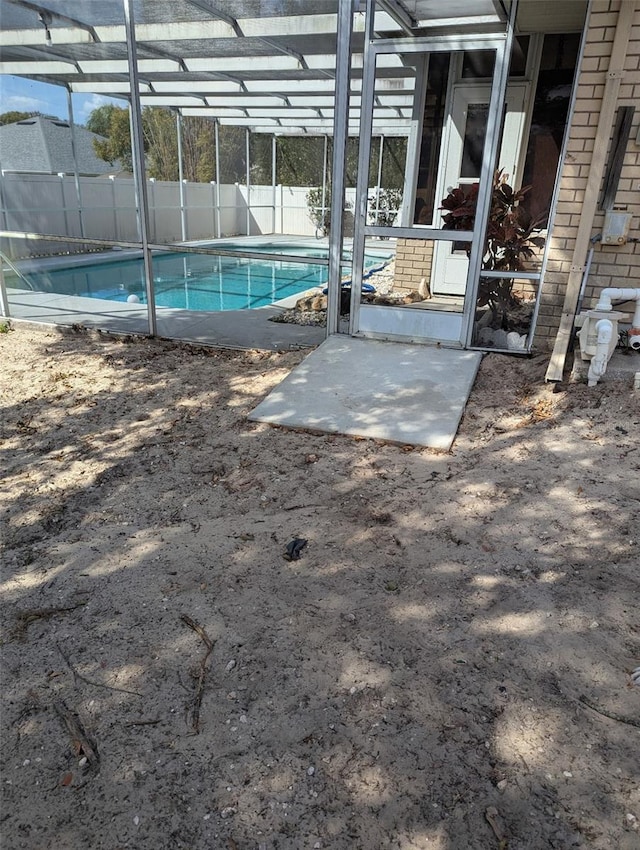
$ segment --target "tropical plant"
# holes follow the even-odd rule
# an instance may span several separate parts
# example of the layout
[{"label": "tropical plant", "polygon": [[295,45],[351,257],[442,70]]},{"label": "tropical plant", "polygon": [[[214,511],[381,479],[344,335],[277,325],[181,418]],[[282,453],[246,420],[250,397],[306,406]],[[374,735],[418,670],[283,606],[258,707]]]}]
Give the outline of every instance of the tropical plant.
[{"label": "tropical plant", "polygon": [[[497,170],[494,179],[483,262],[483,271],[490,270],[516,272],[525,270],[527,263],[545,243],[544,237],[535,234],[544,220],[544,216],[533,218],[520,203],[532,186],[526,186],[516,191],[508,184],[502,170]],[[477,307],[491,309],[493,327],[501,327],[506,324],[509,311],[519,306],[520,302],[513,292],[514,277],[481,277],[479,286]],[[474,226],[478,195],[478,183],[467,187],[453,189],[442,202],[444,229],[471,231]],[[464,249],[470,254],[470,243],[464,243]]]}]

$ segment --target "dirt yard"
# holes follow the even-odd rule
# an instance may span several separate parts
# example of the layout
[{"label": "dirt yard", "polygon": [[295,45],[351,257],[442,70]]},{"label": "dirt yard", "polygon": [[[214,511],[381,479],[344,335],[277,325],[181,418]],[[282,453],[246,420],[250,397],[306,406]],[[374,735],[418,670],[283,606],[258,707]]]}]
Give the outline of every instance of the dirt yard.
[{"label": "dirt yard", "polygon": [[[419,850],[632,850],[640,847],[640,687],[633,687],[630,672],[640,665],[640,394],[627,384],[545,386],[546,359],[486,356],[452,453],[443,454],[363,440],[295,432],[247,422],[246,415],[303,357],[302,353],[221,352],[152,341],[18,325],[0,336],[3,566],[2,591],[2,847],[65,850]],[[309,540],[297,561],[282,557],[294,537]]]}]

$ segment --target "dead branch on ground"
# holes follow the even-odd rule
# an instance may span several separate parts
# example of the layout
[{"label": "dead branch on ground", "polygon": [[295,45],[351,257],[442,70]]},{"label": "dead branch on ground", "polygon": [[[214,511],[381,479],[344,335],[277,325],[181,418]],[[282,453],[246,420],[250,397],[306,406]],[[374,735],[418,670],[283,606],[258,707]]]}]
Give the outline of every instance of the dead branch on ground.
[{"label": "dead branch on ground", "polygon": [[97,771],[99,768],[99,754],[96,745],[90,741],[80,721],[67,707],[61,700],[54,700],[53,705],[54,709],[65,725],[69,734],[75,754],[80,757],[85,757],[90,767]]},{"label": "dead branch on ground", "polygon": [[197,678],[196,690],[191,711],[191,723],[194,734],[199,734],[200,728],[200,711],[204,690],[204,686],[207,670],[207,663],[210,655],[213,650],[214,645],[204,629],[187,615],[182,614],[180,619],[200,637],[206,648],[206,652],[200,662]]},{"label": "dead branch on ground", "polygon": [[594,702],[584,695],[578,697],[579,701],[600,715],[624,724],[634,726],[640,728],[640,720],[634,718],[626,717],[615,712],[605,710],[599,706]]},{"label": "dead branch on ground", "polygon": [[91,686],[106,689],[108,690],[142,697],[142,694],[138,692],[93,681],[85,677],[77,671],[66,654],[57,643],[56,647],[72,673],[75,681],[79,680]]},{"label": "dead branch on ground", "polygon": [[48,619],[53,616],[75,610],[87,604],[85,600],[75,605],[64,607],[51,607],[35,609],[19,612],[16,619],[16,624],[13,631],[13,637],[19,640],[25,640],[29,625],[39,620]]}]

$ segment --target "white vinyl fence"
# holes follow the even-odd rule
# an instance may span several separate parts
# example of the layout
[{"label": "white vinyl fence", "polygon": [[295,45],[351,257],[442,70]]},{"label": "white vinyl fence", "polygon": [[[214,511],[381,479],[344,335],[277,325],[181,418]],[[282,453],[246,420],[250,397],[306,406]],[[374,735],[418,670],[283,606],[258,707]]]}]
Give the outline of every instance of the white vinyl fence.
[{"label": "white vinyl fence", "polygon": [[[160,244],[249,235],[276,234],[316,236],[316,227],[309,215],[306,197],[309,189],[304,187],[268,186],[247,186],[234,184],[183,183],[183,205],[181,205],[180,183],[149,180],[147,186],[150,215],[150,240]],[[134,185],[132,178],[81,177],[77,188],[74,176],[6,173],[0,176],[0,230],[127,242],[139,242]],[[15,239],[10,246],[9,253],[14,258],[29,256],[77,252],[81,246],[66,243]],[[355,190],[347,190],[347,209],[353,208]]]}]

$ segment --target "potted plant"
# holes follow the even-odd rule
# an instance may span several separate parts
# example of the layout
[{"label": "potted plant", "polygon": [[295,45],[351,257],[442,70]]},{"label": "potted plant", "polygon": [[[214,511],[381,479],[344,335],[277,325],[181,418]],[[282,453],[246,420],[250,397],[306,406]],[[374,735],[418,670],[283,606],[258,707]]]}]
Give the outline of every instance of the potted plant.
[{"label": "potted plant", "polygon": [[[497,170],[494,177],[482,271],[490,270],[516,272],[527,270],[527,264],[545,244],[545,239],[537,233],[545,217],[532,218],[521,202],[532,186],[527,186],[516,191],[508,184],[502,170]],[[478,291],[476,323],[495,330],[527,332],[532,310],[523,312],[523,301],[512,291],[517,274],[512,277],[481,277]],[[473,231],[478,195],[478,183],[468,187],[453,189],[442,202],[444,229]],[[464,250],[470,255],[470,243],[464,243]]]}]

